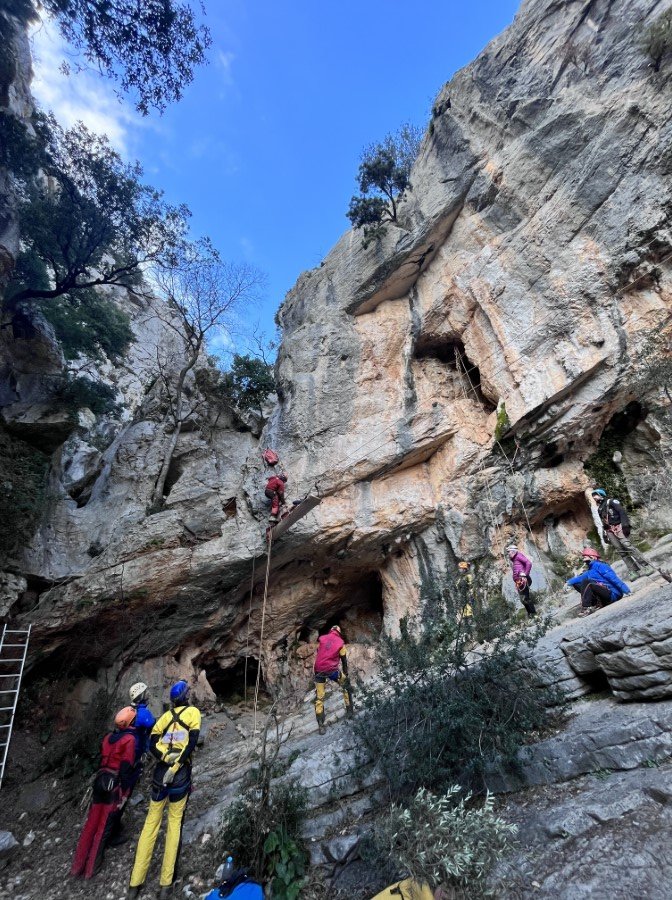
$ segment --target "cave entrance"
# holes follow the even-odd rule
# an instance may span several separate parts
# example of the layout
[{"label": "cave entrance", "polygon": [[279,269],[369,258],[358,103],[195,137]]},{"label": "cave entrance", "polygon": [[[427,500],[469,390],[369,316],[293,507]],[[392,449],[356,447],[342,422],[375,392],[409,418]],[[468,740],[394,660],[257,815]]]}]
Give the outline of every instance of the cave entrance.
[{"label": "cave entrance", "polygon": [[[245,658],[237,661],[233,666],[225,667],[214,658],[201,663],[208,682],[219,702],[228,705],[233,705],[244,701],[246,680],[245,675]],[[248,657],[247,662],[247,699],[250,700],[254,695],[254,691],[260,664],[256,658]],[[267,695],[268,693],[262,673],[260,681],[260,693]]]},{"label": "cave entrance", "polygon": [[[335,624],[341,628],[346,642],[370,642],[376,640],[382,632],[384,607],[382,578],[376,570],[360,576],[356,581],[346,580],[339,592],[343,596],[338,598],[340,602],[331,616],[317,625],[319,634],[326,634]],[[306,631],[305,625],[301,633]]]},{"label": "cave entrance", "polygon": [[463,342],[454,338],[432,336],[418,339],[413,353],[416,359],[425,359],[432,358],[436,359],[458,374],[461,379],[466,379],[468,394],[475,395],[481,405],[489,411],[495,411],[496,405],[484,395],[482,390],[480,369],[468,358]]},{"label": "cave entrance", "polygon": [[632,502],[624,475],[618,464],[613,460],[616,452],[622,453],[625,440],[648,415],[648,409],[638,401],[632,401],[622,410],[614,414],[605,427],[600,438],[595,451],[584,464],[584,469],[595,485],[604,489],[610,497],[618,499],[632,509]]}]

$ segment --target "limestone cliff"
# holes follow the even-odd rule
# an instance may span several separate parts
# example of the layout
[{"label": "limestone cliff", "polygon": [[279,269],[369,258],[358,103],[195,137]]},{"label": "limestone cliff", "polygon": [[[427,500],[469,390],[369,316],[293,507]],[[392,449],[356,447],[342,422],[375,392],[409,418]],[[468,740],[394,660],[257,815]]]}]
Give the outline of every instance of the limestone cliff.
[{"label": "limestone cliff", "polygon": [[[269,683],[287,663],[285,650],[332,617],[349,619],[353,638],[396,626],[401,615],[416,611],[433,592],[449,588],[457,557],[482,560],[485,574],[510,537],[524,543],[535,560],[539,588],[553,575],[549,560],[580,544],[592,524],[582,496],[589,479],[583,467],[608,427],[618,433],[622,473],[633,500],[659,528],[669,526],[668,434],[660,385],[641,380],[652,333],[668,322],[670,311],[670,85],[667,70],[655,74],[640,44],[641,29],[663,9],[657,1],[525,2],[512,26],[448,84],[438,96],[397,227],[364,250],[359,233],[348,231],[318,268],[301,276],[278,313],[284,333],[277,366],[279,400],[260,439],[214,408],[180,437],[163,511],[146,513],[166,442],[160,408],[143,391],[152,380],[152,317],[137,309],[138,339],[122,371],[107,374],[120,383],[126,410],[121,422],[109,424],[102,451],[92,438],[101,423],[84,424],[53,452],[50,503],[44,523],[14,569],[29,585],[12,611],[36,624],[33,664],[43,671],[69,655],[73,636],[83,628],[97,635],[78,661],[81,673],[145,678],[159,682],[165,670],[200,678],[204,692],[237,672],[247,642],[258,658],[265,514],[259,447],[276,446],[290,474],[290,496],[319,490],[323,503],[274,547],[270,584],[271,609],[260,662]],[[31,397],[19,389],[4,417],[18,404],[30,419]],[[248,635],[250,579],[257,558]],[[302,678],[301,653],[293,663]]]},{"label": "limestone cliff", "polygon": [[[172,340],[153,299],[120,290],[113,295],[130,317],[136,339],[121,366],[98,360],[87,372],[115,389],[117,412],[74,416],[51,401],[47,383],[64,363],[44,321],[28,334],[5,328],[0,339],[0,410],[5,430],[49,457],[47,502],[37,531],[1,574],[2,609],[11,620],[34,624],[28,684],[59,678],[69,685],[64,706],[87,705],[101,686],[119,698],[133,680],[144,679],[159,695],[170,678],[188,677],[205,709],[237,695],[261,668],[262,687],[304,695],[317,629],[338,620],[347,632],[354,670],[365,675],[374,665],[374,640],[453,585],[458,558],[472,559],[482,590],[512,596],[501,553],[513,538],[533,557],[536,589],[557,586],[565,554],[580,547],[593,525],[584,494],[598,471],[611,474],[653,536],[672,529],[669,398],[654,366],[672,309],[671,67],[655,71],[641,45],[643,29],[671,4],[657,0],[526,0],[511,27],[447,84],[437,98],[398,223],[365,249],[359,232],[347,232],[319,267],[301,275],[278,313],[283,335],[276,370],[278,396],[271,409],[247,423],[196,375],[187,388],[207,401],[180,434],[160,509],[150,503],[170,436],[156,376],[156,350]],[[651,599],[627,601],[584,624],[557,625],[535,651],[544,673],[574,699],[601,688],[615,695],[597,705],[582,702],[569,731],[529,750],[527,786],[580,777],[596,795],[592,772],[603,767],[635,769],[670,757],[670,619],[658,611],[670,594],[647,584]],[[370,809],[375,781],[362,785],[338,771],[331,742],[319,741],[307,705],[297,717],[292,769],[312,791],[317,810],[307,833],[322,836],[335,822],[322,811],[338,797],[343,820]],[[192,836],[212,826],[249,769],[248,723],[218,716],[221,741],[205,751],[202,780],[212,791],[195,799]],[[322,503],[273,546],[264,632],[261,637],[266,548],[261,448],[275,446],[289,472],[289,497],[318,493]],[[661,823],[667,803],[642,774],[619,778],[617,797],[594,814],[611,820],[654,799]],[[548,829],[584,836],[592,824],[572,817],[570,788]],[[577,870],[553,860],[538,865],[549,896]],[[334,840],[315,848],[315,860],[341,860]],[[345,729],[334,739],[345,757],[351,749]],[[26,97],[26,55],[15,97]],[[650,699],[663,701],[653,717],[643,703]],[[511,801],[521,818],[527,800]]]}]

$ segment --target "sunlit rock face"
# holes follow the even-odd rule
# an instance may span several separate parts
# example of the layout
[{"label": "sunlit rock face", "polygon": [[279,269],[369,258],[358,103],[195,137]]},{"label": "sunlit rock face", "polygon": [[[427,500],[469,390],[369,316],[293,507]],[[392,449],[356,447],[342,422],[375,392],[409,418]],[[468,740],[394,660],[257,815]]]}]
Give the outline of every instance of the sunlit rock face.
[{"label": "sunlit rock face", "polygon": [[[115,421],[82,421],[53,452],[50,505],[41,529],[14,568],[28,583],[12,610],[36,625],[33,664],[39,672],[67,663],[69,646],[84,635],[76,673],[109,677],[123,688],[140,674],[159,686],[176,675],[196,679],[201,698],[211,700],[239,687],[241,659],[260,661],[265,690],[303,690],[309,678],[315,636],[336,621],[341,624],[363,671],[371,667],[370,646],[381,632],[395,634],[401,618],[417,616],[439,594],[452,591],[458,558],[472,559],[484,591],[510,590],[502,550],[513,539],[532,557],[537,588],[553,580],[552,560],[580,547],[593,523],[583,493],[591,482],[583,467],[610,426],[623,447],[617,464],[635,503],[663,529],[672,525],[666,496],[670,439],[662,386],[645,375],[652,335],[666,322],[672,306],[670,138],[668,69],[655,74],[640,45],[641,28],[659,12],[656,0],[604,0],[591,4],[536,0],[524,3],[513,25],[445,86],[437,99],[397,226],[364,250],[359,232],[347,232],[319,267],[300,276],[278,313],[284,334],[277,364],[278,400],[260,436],[210,398],[179,439],[161,511],[147,509],[166,445],[165,415],[154,380],[155,347],[170,338],[147,308],[132,313],[138,339],[120,370],[101,368],[99,377],[117,381],[124,411]],[[274,545],[266,594],[264,474],[259,449],[275,446],[289,474],[289,497],[320,492],[322,503]]]}]

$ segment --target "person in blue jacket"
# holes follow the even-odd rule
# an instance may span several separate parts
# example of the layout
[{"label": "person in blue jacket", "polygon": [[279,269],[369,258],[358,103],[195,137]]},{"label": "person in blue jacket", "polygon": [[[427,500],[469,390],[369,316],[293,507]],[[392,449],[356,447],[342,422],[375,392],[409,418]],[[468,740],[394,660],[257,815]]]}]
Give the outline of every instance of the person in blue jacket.
[{"label": "person in blue jacket", "polygon": [[619,600],[625,595],[631,593],[630,588],[622,581],[608,564],[600,559],[599,555],[593,548],[584,548],[582,555],[587,566],[586,571],[568,580],[565,585],[574,587],[581,595],[582,610],[579,614],[580,618],[591,614],[598,607],[610,604]]}]

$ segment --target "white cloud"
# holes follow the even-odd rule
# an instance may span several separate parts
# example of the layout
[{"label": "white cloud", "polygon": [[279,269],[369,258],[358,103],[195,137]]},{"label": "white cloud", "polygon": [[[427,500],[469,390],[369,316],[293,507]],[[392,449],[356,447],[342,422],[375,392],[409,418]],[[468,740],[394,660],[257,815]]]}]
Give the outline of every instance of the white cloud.
[{"label": "white cloud", "polygon": [[233,81],[232,66],[236,56],[233,53],[220,50],[216,53],[215,62],[222,73],[222,82],[224,86],[229,87],[233,86]]},{"label": "white cloud", "polygon": [[105,134],[116,149],[124,155],[128,154],[130,133],[132,129],[141,125],[141,117],[136,111],[117,98],[110,84],[92,70],[74,71],[69,76],[61,70],[63,61],[73,57],[73,53],[53,22],[44,19],[32,32],[32,44],[34,77],[31,90],[42,109],[53,111],[60,124],[68,128],[80,120],[96,134]]}]

